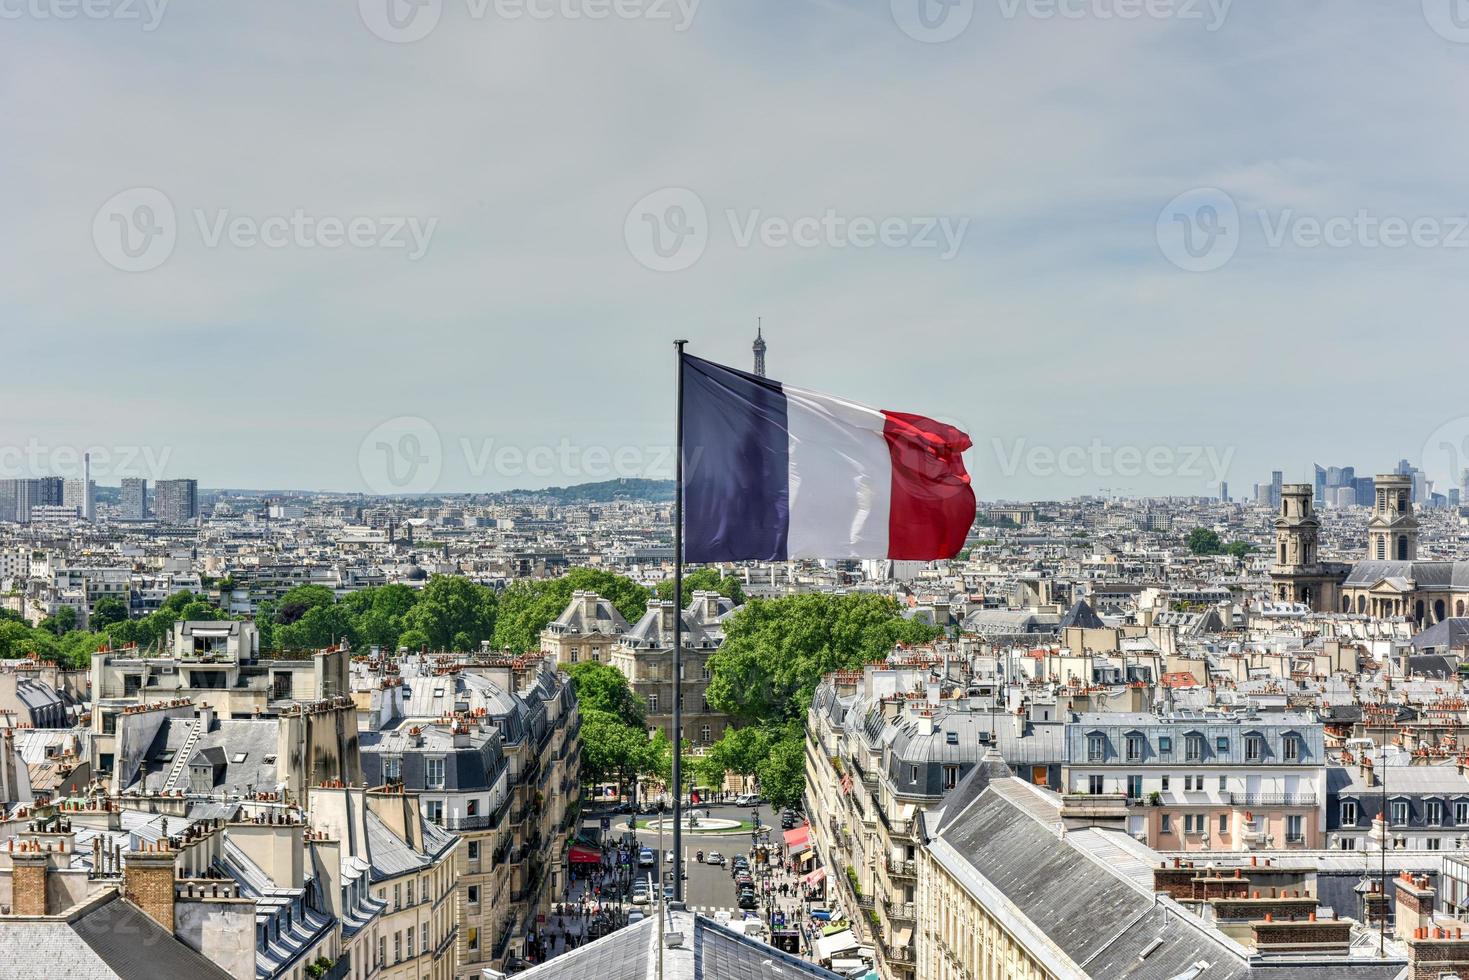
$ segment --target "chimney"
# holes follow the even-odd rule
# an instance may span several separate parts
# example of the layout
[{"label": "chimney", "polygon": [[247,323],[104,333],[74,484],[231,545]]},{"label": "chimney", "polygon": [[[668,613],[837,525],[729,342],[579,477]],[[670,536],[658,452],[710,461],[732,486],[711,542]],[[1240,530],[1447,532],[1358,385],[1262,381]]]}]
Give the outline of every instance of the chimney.
[{"label": "chimney", "polygon": [[1429,884],[1427,877],[1415,877],[1406,872],[1395,879],[1395,912],[1394,935],[1401,940],[1415,936],[1416,931],[1432,925],[1436,892]]},{"label": "chimney", "polygon": [[43,916],[48,914],[47,897],[48,854],[42,849],[10,852],[13,871],[12,884],[12,914],[19,916]]},{"label": "chimney", "polygon": [[174,881],[175,853],[163,843],[160,850],[136,851],[126,854],[124,870],[125,894],[138,907],[171,933],[174,931]]}]

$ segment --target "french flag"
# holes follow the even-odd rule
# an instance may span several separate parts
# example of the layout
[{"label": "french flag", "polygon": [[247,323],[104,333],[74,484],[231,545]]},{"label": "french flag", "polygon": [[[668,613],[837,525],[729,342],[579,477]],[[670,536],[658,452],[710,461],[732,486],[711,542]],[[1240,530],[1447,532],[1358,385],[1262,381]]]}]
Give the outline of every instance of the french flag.
[{"label": "french flag", "polygon": [[697,563],[808,558],[883,558],[924,560],[950,558],[960,551],[975,517],[976,502],[961,454],[972,445],[969,436],[956,428],[919,415],[874,409],[840,398],[786,385],[685,354],[681,362],[684,439],[684,549],[686,561]]}]

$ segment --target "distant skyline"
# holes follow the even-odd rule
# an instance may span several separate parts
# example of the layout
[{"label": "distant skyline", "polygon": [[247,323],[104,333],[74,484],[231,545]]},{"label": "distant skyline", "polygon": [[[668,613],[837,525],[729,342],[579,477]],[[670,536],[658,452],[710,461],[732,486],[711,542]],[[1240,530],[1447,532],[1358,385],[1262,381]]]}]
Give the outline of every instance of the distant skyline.
[{"label": "distant skyline", "polygon": [[6,21],[0,85],[8,98],[0,176],[7,190],[0,314],[0,477],[27,475],[32,443],[50,460],[100,447],[94,479],[196,477],[202,486],[469,492],[671,474],[673,338],[702,356],[748,369],[758,316],[763,318],[770,377],[960,424],[975,440],[967,465],[984,500],[1216,493],[1222,477],[1237,500],[1279,468],[1290,478],[1323,459],[1379,473],[1406,456],[1442,482],[1464,467],[1469,434],[1458,351],[1469,216],[1463,107],[1469,96],[1469,44],[1438,0],[1389,5],[1160,4],[1165,16],[1124,18],[1121,4],[959,0],[943,24],[913,19],[910,0],[633,3],[634,17],[591,20],[577,0],[535,6],[548,17],[516,16],[513,5],[429,0],[430,20],[382,19],[384,0],[339,5],[136,5],[141,16],[58,19],[41,0]]}]

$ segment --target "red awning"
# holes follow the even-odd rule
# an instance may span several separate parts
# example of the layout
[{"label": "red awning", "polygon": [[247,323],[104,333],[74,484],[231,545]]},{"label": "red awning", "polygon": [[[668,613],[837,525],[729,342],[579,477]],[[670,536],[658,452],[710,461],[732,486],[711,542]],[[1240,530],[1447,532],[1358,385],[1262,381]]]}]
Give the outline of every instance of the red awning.
[{"label": "red awning", "polygon": [[800,847],[806,843],[809,837],[810,828],[809,823],[783,833],[787,847],[792,848]]},{"label": "red awning", "polygon": [[804,883],[809,886],[820,882],[826,877],[826,869],[822,867],[811,872],[804,877]]},{"label": "red awning", "polygon": [[600,864],[602,860],[601,852],[592,848],[577,846],[571,846],[569,854],[570,863]]}]

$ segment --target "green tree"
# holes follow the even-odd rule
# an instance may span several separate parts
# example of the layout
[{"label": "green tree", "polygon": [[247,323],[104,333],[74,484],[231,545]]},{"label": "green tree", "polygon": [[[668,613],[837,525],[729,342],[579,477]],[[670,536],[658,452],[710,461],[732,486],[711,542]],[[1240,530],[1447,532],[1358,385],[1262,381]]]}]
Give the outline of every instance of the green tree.
[{"label": "green tree", "polygon": [[629,622],[636,622],[644,613],[649,594],[647,589],[628,578],[605,571],[586,568],[575,568],[559,578],[547,580],[521,580],[514,582],[500,594],[494,638],[497,647],[517,652],[539,648],[541,630],[564,611],[574,591],[593,591],[610,601]]},{"label": "green tree", "polygon": [[493,590],[462,577],[437,575],[432,577],[419,595],[418,602],[402,616],[403,629],[427,638],[427,644],[431,649],[467,651],[493,636],[499,600]]},{"label": "green tree", "polygon": [[116,623],[129,619],[129,610],[127,604],[121,599],[111,596],[106,596],[99,599],[93,604],[89,621],[90,626],[93,630],[101,631]]},{"label": "green tree", "polygon": [[803,734],[799,724],[789,725],[780,739],[775,743],[767,757],[760,762],[757,773],[761,790],[773,808],[781,809],[795,807],[800,803],[804,793],[806,777]]},{"label": "green tree", "polygon": [[1230,542],[1224,549],[1224,552],[1241,561],[1254,551],[1254,547],[1246,541],[1240,540]]},{"label": "green tree", "polygon": [[616,782],[625,787],[630,786],[638,777],[659,770],[658,748],[642,728],[629,725],[615,714],[603,710],[582,708],[581,733],[583,780],[590,783]]},{"label": "green tree", "polygon": [[1220,553],[1221,547],[1220,539],[1217,533],[1211,529],[1200,526],[1193,529],[1186,538],[1186,545],[1191,553],[1197,555],[1216,555]]},{"label": "green tree", "polygon": [[[684,575],[682,592],[683,608],[689,608],[695,591],[712,591],[731,599],[736,606],[743,605],[747,599],[740,579],[732,575],[721,576],[717,569],[705,567],[692,570]],[[674,584],[671,578],[658,583],[655,589],[656,598],[666,601],[673,601]]]},{"label": "green tree", "polygon": [[38,625],[38,629],[48,631],[58,637],[76,628],[77,614],[75,609],[69,606],[60,606],[54,614],[42,620]]},{"label": "green tree", "polygon": [[641,700],[632,691],[625,675],[614,667],[593,661],[586,661],[567,666],[566,671],[572,680],[578,703],[584,718],[589,710],[613,716],[625,725],[643,732],[646,726],[646,709]]},{"label": "green tree", "polygon": [[942,630],[918,621],[902,619],[895,599],[867,593],[842,595],[811,593],[766,600],[754,598],[725,622],[725,644],[709,658],[710,680],[706,694],[711,705],[742,722],[779,725],[789,721],[803,722],[816,686],[825,673],[856,668],[887,655],[897,643],[925,643],[942,636]]},{"label": "green tree", "polygon": [[335,593],[325,585],[308,584],[294,587],[286,592],[277,603],[274,620],[279,625],[290,625],[297,622],[313,609],[334,605],[336,601]]}]

